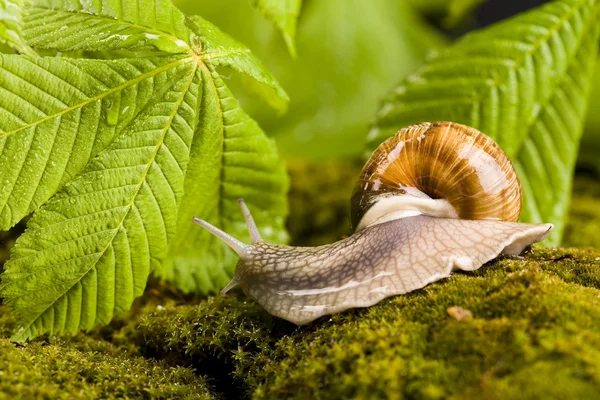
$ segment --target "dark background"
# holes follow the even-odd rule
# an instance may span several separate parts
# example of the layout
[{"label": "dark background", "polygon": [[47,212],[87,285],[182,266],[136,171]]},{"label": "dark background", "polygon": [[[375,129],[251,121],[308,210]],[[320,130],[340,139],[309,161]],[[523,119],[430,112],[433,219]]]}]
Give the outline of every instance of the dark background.
[{"label": "dark background", "polygon": [[493,23],[510,17],[518,13],[548,2],[548,0],[487,0],[477,8],[475,14],[476,26],[481,27],[489,25]]}]

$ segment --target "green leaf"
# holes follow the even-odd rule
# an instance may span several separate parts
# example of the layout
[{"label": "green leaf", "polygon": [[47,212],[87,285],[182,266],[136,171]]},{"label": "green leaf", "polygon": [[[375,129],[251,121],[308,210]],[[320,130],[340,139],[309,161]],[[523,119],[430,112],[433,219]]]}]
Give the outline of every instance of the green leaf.
[{"label": "green leaf", "polygon": [[[21,327],[14,339],[21,340],[47,332],[73,332],[109,322],[113,314],[127,311],[135,297],[142,293],[150,268],[158,269],[166,251],[168,240],[175,232],[177,207],[183,192],[183,178],[188,161],[198,94],[197,85],[194,81],[196,68],[191,61],[180,59],[155,70],[165,69],[154,77],[158,84],[151,102],[118,138],[94,158],[83,171],[70,181],[48,202],[38,210],[28,224],[28,229],[18,240],[10,261],[6,265],[1,292],[20,318]],[[100,68],[107,63],[100,61],[85,61],[92,68]]]},{"label": "green leaf", "polygon": [[[218,271],[231,271],[231,256],[202,233],[202,229],[190,221],[195,212],[221,226],[239,232],[241,213],[232,206],[233,198],[246,197],[269,237],[284,240],[283,221],[286,211],[285,200],[286,178],[275,148],[260,129],[239,108],[212,64],[214,44],[206,37],[203,50],[192,37],[190,51],[172,55],[166,47],[162,56],[141,56],[111,60],[93,60],[50,57],[33,59],[22,56],[0,56],[0,178],[5,188],[0,193],[0,223],[6,228],[34,210],[25,233],[18,239],[3,274],[0,292],[18,318],[19,328],[13,338],[20,341],[46,333],[72,333],[108,323],[114,314],[127,311],[135,298],[143,292],[150,271],[169,278],[186,289],[185,279],[204,273],[208,265]],[[215,290],[215,282],[199,283],[188,290],[203,291]],[[180,31],[167,25],[164,34],[175,35]],[[109,42],[106,49],[97,41],[97,51],[114,50]],[[178,259],[168,258],[170,243]],[[59,49],[60,40],[47,48]],[[79,11],[68,11],[77,17]]]},{"label": "green leaf", "polygon": [[289,52],[295,59],[296,56],[296,52],[294,40],[295,38],[297,21],[299,16],[302,4],[302,0],[252,0],[253,6],[257,7],[265,17],[273,22],[281,33],[283,37]]},{"label": "green leaf", "polygon": [[21,53],[26,55],[35,56],[35,52],[30,48],[23,37],[22,30],[23,21],[22,14],[22,10],[18,2],[13,2],[9,0],[0,0],[0,42],[9,46]]},{"label": "green leaf", "polygon": [[64,58],[41,58],[34,61],[20,56],[2,56],[0,64],[0,179],[4,188],[0,193],[0,229],[6,230],[39,207],[83,169],[89,161],[107,146],[112,140],[125,132],[133,120],[140,117],[140,112],[154,100],[161,74],[179,66],[181,59],[140,59],[110,62],[80,61]]},{"label": "green leaf", "polygon": [[224,33],[215,26],[206,20],[198,16],[192,16],[189,20],[189,24],[197,35],[200,41],[202,50],[209,54],[211,64],[218,66],[228,67],[253,79],[268,90],[265,92],[261,92],[269,104],[281,111],[285,110],[289,101],[289,97],[274,77],[254,54],[245,46]]},{"label": "green leaf", "polygon": [[30,0],[30,6],[27,10],[24,33],[31,46],[42,49],[52,49],[63,52],[82,50],[115,50],[148,51],[156,50],[172,53],[190,52],[190,39],[192,33],[185,24],[185,16],[169,0],[143,1],[136,2],[113,0],[88,1],[68,0]]},{"label": "green leaf", "polygon": [[556,223],[556,234],[550,238],[550,243],[559,244],[562,239],[565,220],[569,210],[574,169],[578,154],[579,142],[582,134],[590,89],[591,77],[596,58],[598,39],[598,28],[593,28],[596,32],[585,37],[576,58],[570,65],[566,75],[559,84],[554,94],[540,113],[515,161],[522,185],[529,196],[524,197],[524,207],[521,218],[526,221],[540,222],[546,220]]},{"label": "green leaf", "polygon": [[[362,0],[333,0],[304,2],[296,40],[299,57],[294,60],[289,57],[277,31],[253,8],[248,0],[194,1],[179,0],[180,7],[187,7],[187,13],[198,13],[250,47],[275,75],[292,99],[287,114],[276,115],[258,100],[260,93],[251,92],[247,81],[240,82],[235,74],[227,83],[246,111],[271,135],[276,139],[281,152],[288,158],[296,158],[326,160],[355,157],[363,151],[364,138],[382,97],[393,84],[420,65],[429,51],[446,43],[443,37],[423,21],[402,1],[390,7],[390,0],[369,0],[368,5]],[[221,12],[225,3],[228,13]]]},{"label": "green leaf", "polygon": [[406,0],[409,5],[414,8],[421,13],[428,15],[439,15],[447,13],[450,3],[457,0]]},{"label": "green leaf", "polygon": [[589,111],[586,120],[577,162],[583,167],[595,172],[596,174],[600,175],[600,159],[597,154],[600,154],[600,113],[592,111],[600,109],[600,60],[597,60],[595,67],[590,98]]},{"label": "green leaf", "polygon": [[[232,277],[237,256],[226,246],[207,231],[190,223],[190,215],[195,215],[225,229],[229,233],[244,241],[249,242],[249,236],[237,199],[243,197],[250,209],[264,239],[270,242],[281,243],[287,241],[284,226],[287,205],[285,198],[287,191],[287,177],[284,166],[271,139],[266,138],[258,124],[246,115],[216,72],[205,71],[201,120],[192,145],[190,166],[185,176],[185,194],[179,210],[178,233],[170,248],[169,260],[172,264],[166,277],[176,287],[184,293],[194,292],[202,294],[213,293],[224,287]],[[210,167],[220,165],[220,169]]]},{"label": "green leaf", "polygon": [[597,53],[599,5],[595,0],[564,0],[553,2],[486,29],[468,35],[446,51],[440,53],[411,75],[385,98],[374,127],[370,134],[368,148],[371,150],[401,127],[417,122],[446,120],[458,122],[475,127],[495,139],[515,163],[524,187],[524,206],[522,220],[533,222],[551,222],[557,225],[549,240],[553,245],[560,242],[567,210],[574,164],[586,109],[586,101],[590,86],[592,67]]},{"label": "green leaf", "polygon": [[445,26],[449,28],[454,28],[460,25],[470,18],[477,7],[484,3],[487,0],[449,0],[447,7],[447,14],[443,21]]}]

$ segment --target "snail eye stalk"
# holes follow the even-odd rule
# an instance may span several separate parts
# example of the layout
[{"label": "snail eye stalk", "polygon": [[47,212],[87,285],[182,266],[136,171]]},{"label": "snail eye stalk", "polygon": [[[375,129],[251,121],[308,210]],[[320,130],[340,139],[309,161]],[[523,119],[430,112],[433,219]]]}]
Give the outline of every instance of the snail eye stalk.
[{"label": "snail eye stalk", "polygon": [[197,224],[201,226],[208,231],[231,247],[242,259],[248,254],[249,246],[243,243],[232,236],[223,231],[209,223],[197,217],[193,217],[192,221]]},{"label": "snail eye stalk", "polygon": [[250,211],[242,198],[241,197],[238,201],[240,206],[247,225],[251,240],[252,243],[262,242],[263,241],[259,231],[253,218]]}]

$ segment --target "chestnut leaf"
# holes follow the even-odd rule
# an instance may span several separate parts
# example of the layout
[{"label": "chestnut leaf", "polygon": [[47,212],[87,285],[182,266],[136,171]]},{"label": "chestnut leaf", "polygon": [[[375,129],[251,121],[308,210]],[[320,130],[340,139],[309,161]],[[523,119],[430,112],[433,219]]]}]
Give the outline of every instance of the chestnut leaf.
[{"label": "chestnut leaf", "polygon": [[268,19],[272,21],[281,33],[290,54],[294,58],[296,57],[295,38],[297,21],[301,10],[302,0],[252,0],[252,4]]},{"label": "chestnut leaf", "polygon": [[416,72],[409,76],[385,97],[368,140],[368,149],[372,150],[401,127],[424,121],[454,121],[475,127],[495,139],[514,163],[524,190],[522,222],[550,222],[556,226],[546,243],[559,244],[561,240],[569,204],[573,172],[584,121],[593,68],[596,59],[600,32],[600,0],[557,0],[484,29],[470,33],[446,50],[433,55]]},{"label": "chestnut leaf", "polygon": [[190,220],[196,214],[242,238],[248,237],[236,199],[245,197],[265,237],[278,243],[287,240],[283,225],[286,212],[287,176],[273,142],[240,108],[216,69],[220,61],[268,86],[286,102],[287,96],[258,60],[244,47],[201,19],[186,17],[167,0],[139,0],[135,3],[124,0],[105,0],[93,2],[32,0],[25,9],[23,32],[30,45],[52,51],[102,51],[112,55],[106,59],[96,59],[0,55],[0,182],[0,229],[8,229],[33,211],[25,233],[18,239],[2,276],[1,295],[18,319],[19,327],[12,339],[21,341],[46,333],[72,333],[108,323],[115,314],[127,311],[136,297],[142,294],[150,273],[166,278],[184,291],[204,293],[220,289],[233,266],[233,258]]},{"label": "chestnut leaf", "polygon": [[[37,49],[52,49],[60,52],[106,50],[118,50],[141,51],[160,53],[184,53],[190,49],[191,30],[185,25],[186,17],[168,0],[158,0],[152,3],[140,2],[139,6],[134,3],[121,0],[113,1],[108,0],[83,2],[68,0],[32,0],[26,8],[24,34],[29,44]],[[90,20],[90,14],[96,17]]]},{"label": "chestnut leaf", "polygon": [[9,46],[22,54],[26,54],[33,57],[37,55],[35,53],[26,42],[23,36],[22,29],[23,22],[22,11],[20,4],[17,0],[12,1],[8,0],[0,0],[0,43],[2,43]]}]

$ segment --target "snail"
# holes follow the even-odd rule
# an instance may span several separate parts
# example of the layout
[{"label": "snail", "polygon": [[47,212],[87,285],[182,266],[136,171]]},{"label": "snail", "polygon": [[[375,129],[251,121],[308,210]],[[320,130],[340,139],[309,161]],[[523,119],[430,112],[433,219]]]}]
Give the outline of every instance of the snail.
[{"label": "snail", "polygon": [[223,290],[223,294],[238,285],[270,313],[299,325],[306,324],[319,317],[354,308],[371,306],[390,296],[408,293],[448,276],[455,270],[474,271],[500,254],[519,255],[526,247],[545,238],[554,225],[517,223],[521,209],[521,188],[515,169],[506,155],[492,139],[473,128],[450,122],[416,124],[402,129],[379,146],[363,168],[351,199],[351,219],[356,233],[335,243],[316,247],[296,247],[270,244],[263,241],[244,200],[239,201],[251,238],[251,244],[245,244],[206,222],[194,217],[194,221],[227,243],[240,257],[233,279]]}]

